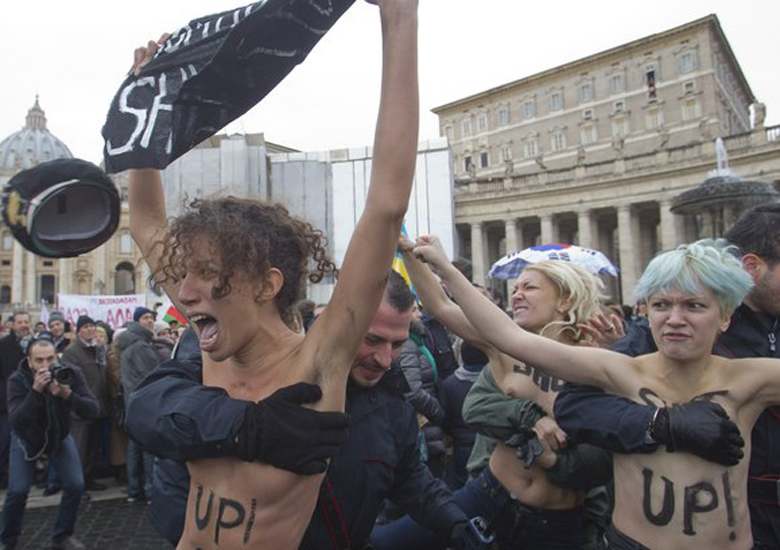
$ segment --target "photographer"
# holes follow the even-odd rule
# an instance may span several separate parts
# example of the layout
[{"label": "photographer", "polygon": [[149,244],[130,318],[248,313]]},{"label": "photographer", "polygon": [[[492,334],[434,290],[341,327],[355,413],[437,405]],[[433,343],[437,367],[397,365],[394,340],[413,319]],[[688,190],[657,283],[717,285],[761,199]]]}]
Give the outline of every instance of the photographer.
[{"label": "photographer", "polygon": [[36,460],[46,454],[62,480],[63,494],[54,526],[52,549],[76,549],[85,547],[73,535],[78,508],[84,489],[84,481],[80,461],[70,431],[70,411],[86,419],[96,419],[100,411],[98,404],[88,387],[81,369],[58,364],[55,348],[50,334],[45,333],[29,343],[26,358],[11,376],[8,383],[8,402],[11,436],[9,488],[3,508],[3,520],[0,540],[5,548],[15,548],[20,535],[27,498],[32,482]]}]

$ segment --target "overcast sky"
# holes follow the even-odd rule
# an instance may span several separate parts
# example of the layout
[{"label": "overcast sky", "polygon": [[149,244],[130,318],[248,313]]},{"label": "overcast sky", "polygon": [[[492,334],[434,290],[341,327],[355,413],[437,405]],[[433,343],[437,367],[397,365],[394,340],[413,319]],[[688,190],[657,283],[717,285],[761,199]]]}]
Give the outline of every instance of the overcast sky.
[{"label": "overcast sky", "polygon": [[[776,0],[657,0],[653,2],[563,0],[543,2],[516,0],[420,0],[421,139],[438,136],[438,122],[429,109],[474,93],[587,56],[710,14],[716,13],[755,96],[767,105],[767,125],[780,124],[780,31],[780,3]],[[75,156],[99,163],[102,153],[101,129],[110,101],[131,64],[133,47],[166,31],[172,31],[194,18],[249,3],[208,0],[134,0],[130,2],[80,0],[56,1],[7,0],[0,10],[0,140],[23,127],[26,114],[38,93],[51,131],[68,145]],[[381,66],[378,9],[358,0],[305,61],[261,103],[227,129],[231,132],[264,132],[267,140],[303,150],[319,150],[372,144]]]}]

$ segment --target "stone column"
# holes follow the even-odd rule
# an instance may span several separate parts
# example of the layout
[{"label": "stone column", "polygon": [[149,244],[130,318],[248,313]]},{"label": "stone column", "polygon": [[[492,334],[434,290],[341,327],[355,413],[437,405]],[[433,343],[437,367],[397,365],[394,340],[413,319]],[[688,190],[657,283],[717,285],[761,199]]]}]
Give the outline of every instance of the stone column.
[{"label": "stone column", "polygon": [[[94,251],[94,256],[93,289],[92,290],[93,294],[107,294],[107,279],[108,275],[106,271],[106,243]],[[98,283],[99,280],[102,284],[102,285]]]},{"label": "stone column", "polygon": [[146,261],[140,261],[140,274],[141,280],[139,281],[139,285],[136,289],[136,292],[146,294],[149,290],[149,279],[151,272],[149,267]]},{"label": "stone column", "polygon": [[472,281],[484,286],[487,268],[487,259],[486,255],[487,249],[485,241],[485,233],[481,222],[471,223],[472,270]]},{"label": "stone column", "polygon": [[670,211],[672,199],[666,199],[661,201],[659,205],[660,213],[660,224],[661,228],[660,243],[659,247],[661,251],[668,251],[674,249],[681,241],[683,231],[681,224],[681,217],[674,214]]},{"label": "stone column", "polygon": [[36,264],[36,256],[29,252],[24,253],[26,257],[25,264],[26,262],[25,285],[24,300],[27,304],[26,307],[30,307],[36,304],[36,277],[37,273]]},{"label": "stone column", "polygon": [[618,229],[620,274],[622,289],[622,294],[621,299],[623,304],[632,304],[635,302],[634,295],[634,289],[637,278],[637,269],[636,262],[637,242],[636,225],[634,222],[634,215],[631,205],[622,205],[618,207]]},{"label": "stone column", "polygon": [[510,254],[519,250],[518,237],[518,221],[515,217],[505,221],[505,235],[506,253]]},{"label": "stone column", "polygon": [[12,267],[13,271],[12,278],[12,284],[11,303],[16,304],[22,302],[24,297],[23,296],[24,251],[22,245],[14,239],[13,244],[13,258]]},{"label": "stone column", "polygon": [[63,258],[58,260],[59,264],[59,278],[58,293],[69,294],[71,289],[71,280],[70,263],[72,260]]},{"label": "stone column", "polygon": [[596,229],[594,226],[594,218],[591,210],[586,209],[578,212],[578,223],[579,245],[588,248],[596,248],[593,240],[597,237],[595,233]]},{"label": "stone column", "polygon": [[517,243],[517,251],[522,250],[526,248],[525,239],[525,235],[522,223],[518,220],[516,227]]},{"label": "stone column", "polygon": [[557,233],[555,229],[554,219],[552,214],[545,214],[540,216],[541,244],[543,245],[555,242],[557,238]]}]

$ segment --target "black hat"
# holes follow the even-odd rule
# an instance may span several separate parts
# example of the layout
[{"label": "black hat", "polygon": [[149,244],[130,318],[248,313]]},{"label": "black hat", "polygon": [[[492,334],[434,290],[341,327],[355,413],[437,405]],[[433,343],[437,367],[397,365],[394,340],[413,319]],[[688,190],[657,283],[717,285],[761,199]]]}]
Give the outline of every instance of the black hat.
[{"label": "black hat", "polygon": [[133,315],[133,321],[138,322],[141,317],[147,313],[151,313],[156,320],[157,313],[152,310],[142,306],[139,306],[135,308]]},{"label": "black hat", "polygon": [[462,342],[460,350],[464,367],[468,370],[477,372],[480,371],[489,360],[487,356],[480,349],[465,341]]},{"label": "black hat", "polygon": [[76,332],[80,331],[85,325],[90,324],[95,324],[95,321],[90,317],[86,315],[82,315],[78,317],[76,327]]},{"label": "black hat", "polygon": [[2,216],[15,238],[28,250],[40,256],[55,258],[72,257],[91,251],[109,239],[118,226],[120,214],[119,194],[112,180],[98,167],[91,163],[77,159],[57,159],[18,173],[5,185],[2,194]]}]

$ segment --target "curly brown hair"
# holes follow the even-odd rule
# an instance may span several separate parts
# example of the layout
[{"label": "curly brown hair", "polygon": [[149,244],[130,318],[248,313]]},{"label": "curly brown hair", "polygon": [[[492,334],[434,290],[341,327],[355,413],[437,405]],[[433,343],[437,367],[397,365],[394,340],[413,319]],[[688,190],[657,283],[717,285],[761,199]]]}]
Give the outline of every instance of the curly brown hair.
[{"label": "curly brown hair", "polygon": [[[312,283],[318,283],[326,273],[337,273],[335,265],[327,256],[327,240],[322,231],[314,228],[310,223],[291,216],[283,205],[229,196],[215,199],[196,199],[190,202],[184,214],[171,220],[166,232],[156,246],[162,246],[162,262],[152,274],[156,290],[168,282],[179,283],[186,275],[188,268],[204,278],[216,277],[218,282],[211,292],[215,300],[231,293],[231,279],[238,271],[247,274],[251,280],[263,280],[270,268],[278,268],[284,274],[284,283],[275,300],[283,320],[289,323],[292,319],[294,304],[300,300],[306,276]],[[194,252],[204,237],[217,256],[218,268],[208,259],[193,263]],[[313,271],[308,269],[310,257],[317,265]]]}]

